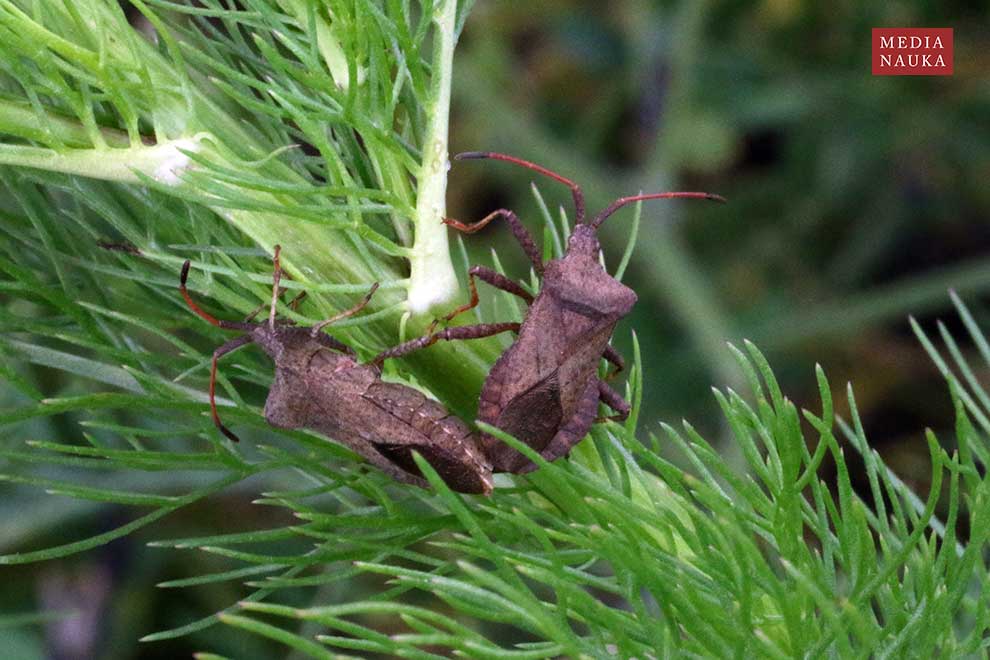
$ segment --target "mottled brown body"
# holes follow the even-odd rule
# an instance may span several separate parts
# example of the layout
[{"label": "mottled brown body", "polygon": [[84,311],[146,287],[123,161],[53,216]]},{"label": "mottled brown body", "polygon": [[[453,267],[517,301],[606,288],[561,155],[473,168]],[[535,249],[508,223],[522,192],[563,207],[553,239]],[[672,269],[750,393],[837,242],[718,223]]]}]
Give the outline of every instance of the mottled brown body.
[{"label": "mottled brown body", "polygon": [[[214,420],[220,430],[231,439],[238,440],[220,421],[214,401],[216,362],[219,357],[244,345],[256,342],[275,362],[275,377],[265,405],[265,417],[271,425],[282,428],[305,428],[319,432],[349,447],[397,481],[428,487],[412,457],[412,450],[419,452],[453,490],[466,493],[489,494],[493,486],[490,465],[478,447],[476,436],[462,421],[448,413],[443,406],[410,387],[382,381],[380,367],[360,364],[351,349],[321,331],[326,323],[311,327],[297,327],[273,317],[278,287],[278,251],[276,247],[276,272],[271,313],[267,321],[259,323],[238,323],[218,320],[202,311],[189,297],[185,287],[189,263],[184,264],[181,281],[183,294],[194,312],[221,327],[244,330],[248,333],[225,344],[214,353],[210,390]],[[334,321],[359,311],[370,300],[370,292],[362,303],[330,320]]]},{"label": "mottled brown body", "polygon": [[[619,320],[629,313],[637,298],[634,292],[607,274],[598,260],[598,241],[587,225],[579,225],[571,236],[566,257],[546,263],[541,290],[531,304],[515,341],[500,357],[490,371],[481,391],[478,418],[507,432],[536,450],[546,459],[552,461],[564,455],[585,436],[596,418],[601,387],[605,385],[597,376],[598,365]],[[524,456],[492,436],[481,434],[482,448],[497,471],[526,472],[536,466]]]},{"label": "mottled brown body", "polygon": [[342,443],[397,480],[427,487],[412,457],[411,450],[419,452],[454,491],[489,494],[492,488],[490,466],[476,446],[476,439],[470,429],[441,405],[411,387],[382,381],[380,371],[376,366],[359,364],[353,356],[328,348],[312,337],[308,328],[277,326],[274,334],[265,326],[258,326],[252,333],[254,340],[276,361],[275,376],[265,406],[265,419],[275,427],[311,429]]},{"label": "mottled brown body", "polygon": [[[490,158],[519,164],[570,186],[576,208],[576,223],[563,258],[543,263],[541,253],[526,228],[512,211],[500,208],[473,225],[445,219],[446,223],[464,232],[474,233],[496,218],[504,218],[543,281],[535,299],[521,285],[490,269],[475,265],[468,271],[472,300],[444,317],[448,321],[479,303],[475,278],[521,298],[530,305],[514,343],[500,356],[488,374],[480,394],[478,418],[510,434],[530,446],[549,462],[563,456],[585,436],[596,419],[599,401],[616,411],[612,419],[626,419],[631,406],[596,374],[602,357],[622,370],[623,358],[608,345],[617,323],[630,312],[637,298],[634,292],[606,272],[599,259],[598,226],[623,205],[639,200],[680,197],[725,200],[706,193],[658,193],[619,198],[590,221],[585,220],[583,194],[577,184],[540,166],[510,156],[488,152],[461,153],[456,159]],[[481,446],[496,472],[525,473],[535,468],[535,463],[491,435],[481,434]],[[471,338],[491,335],[504,323],[455,327],[400,345],[380,355],[375,361],[417,350],[440,339]]]}]

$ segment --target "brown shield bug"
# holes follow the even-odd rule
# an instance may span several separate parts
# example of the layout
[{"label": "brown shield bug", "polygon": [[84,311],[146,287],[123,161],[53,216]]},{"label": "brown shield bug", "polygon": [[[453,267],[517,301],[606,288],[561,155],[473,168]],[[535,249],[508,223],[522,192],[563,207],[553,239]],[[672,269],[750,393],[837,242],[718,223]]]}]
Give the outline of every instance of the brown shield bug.
[{"label": "brown shield bug", "polygon": [[449,413],[444,407],[409,386],[382,381],[379,365],[360,364],[351,348],[323,332],[325,326],[355,314],[367,305],[378,284],[355,306],[311,327],[301,327],[275,317],[281,270],[279,259],[280,248],[275,246],[273,294],[268,319],[261,322],[235,322],[218,319],[201,309],[191,298],[186,287],[190,261],[183,263],[179,290],[192,311],[210,323],[221,328],[246,332],[217,348],[213,354],[208,398],[214,423],[224,435],[234,441],[239,440],[221,421],[214,401],[218,358],[252,342],[259,345],[275,362],[275,376],[265,404],[265,419],[274,427],[312,429],[346,445],[398,481],[428,487],[411,454],[412,449],[420,453],[454,491],[489,494],[493,486],[490,464],[477,446],[477,437],[462,421]]},{"label": "brown shield bug", "polygon": [[[474,233],[496,218],[504,218],[543,282],[535,299],[521,285],[486,267],[474,266],[469,269],[470,301],[443,318],[447,321],[479,304],[475,278],[523,299],[529,306],[515,342],[497,359],[482,387],[477,418],[511,434],[551,461],[565,454],[585,436],[596,419],[599,400],[617,412],[612,419],[623,420],[629,415],[630,404],[596,375],[601,357],[616,365],[615,374],[624,367],[622,357],[608,345],[617,322],[629,313],[637,299],[636,293],[608,274],[599,261],[600,246],[596,233],[603,222],[621,207],[637,201],[671,198],[693,198],[726,201],[718,195],[694,192],[668,192],[620,197],[590,220],[586,219],[583,193],[576,183],[536,164],[507,155],[489,152],[470,152],[457,155],[455,159],[496,159],[518,164],[570,186],[576,210],[575,224],[564,257],[544,263],[533,238],[512,210],[498,209],[473,225],[446,218],[445,223],[465,233]],[[426,347],[441,339],[451,339],[450,330],[456,330],[461,337],[480,337],[503,331],[498,323],[456,327],[401,344],[375,357],[376,362]],[[536,468],[525,456],[490,435],[481,434],[482,448],[496,471],[522,473]]]}]

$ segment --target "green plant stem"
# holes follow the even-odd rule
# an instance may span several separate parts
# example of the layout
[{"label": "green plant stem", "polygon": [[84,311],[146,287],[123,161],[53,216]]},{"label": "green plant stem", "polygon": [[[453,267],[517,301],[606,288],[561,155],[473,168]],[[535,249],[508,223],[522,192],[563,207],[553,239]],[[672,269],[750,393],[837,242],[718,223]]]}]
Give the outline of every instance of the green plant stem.
[{"label": "green plant stem", "polygon": [[115,149],[97,148],[75,149],[60,151],[44,148],[20,145],[0,144],[0,164],[28,167],[125,183],[140,183],[137,172],[166,185],[178,185],[181,173],[191,166],[191,160],[182,151],[199,151],[202,134],[161,143],[151,146],[141,145]]},{"label": "green plant stem", "polygon": [[[46,143],[51,142],[62,143],[69,147],[91,147],[90,136],[85,127],[73,119],[47,115],[44,123],[40,125],[36,111],[29,104],[6,99],[0,99],[0,125],[4,133],[31,140]],[[106,128],[101,131],[103,139],[109,147],[129,147],[129,141],[125,132]]]},{"label": "green plant stem", "polygon": [[451,82],[456,22],[456,0],[445,0],[436,10],[435,19],[436,27],[430,98],[427,109],[430,117],[422,149],[422,160],[418,184],[415,224],[415,240],[410,258],[410,280],[407,303],[409,311],[416,315],[426,315],[433,311],[449,307],[458,293],[459,287],[450,258],[446,226],[441,223],[446,211],[445,203],[448,162],[448,128]]}]

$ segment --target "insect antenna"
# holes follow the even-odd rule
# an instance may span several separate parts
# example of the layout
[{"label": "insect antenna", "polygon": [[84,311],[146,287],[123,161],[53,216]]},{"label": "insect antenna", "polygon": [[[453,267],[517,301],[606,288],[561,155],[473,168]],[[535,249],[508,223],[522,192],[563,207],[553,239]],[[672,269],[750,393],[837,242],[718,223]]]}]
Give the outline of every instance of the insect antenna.
[{"label": "insect antenna", "polygon": [[610,216],[616,211],[627,204],[640,201],[659,199],[684,198],[695,199],[703,199],[725,203],[726,199],[720,195],[701,192],[667,192],[663,193],[656,193],[642,194],[619,198],[613,202],[596,216],[589,224],[596,229]]},{"label": "insect antenna", "polygon": [[583,193],[579,185],[575,182],[537,164],[505,154],[494,152],[463,152],[454,156],[454,160],[487,159],[501,160],[525,167],[562,183],[570,187],[575,205],[575,224],[584,223],[585,205]]}]

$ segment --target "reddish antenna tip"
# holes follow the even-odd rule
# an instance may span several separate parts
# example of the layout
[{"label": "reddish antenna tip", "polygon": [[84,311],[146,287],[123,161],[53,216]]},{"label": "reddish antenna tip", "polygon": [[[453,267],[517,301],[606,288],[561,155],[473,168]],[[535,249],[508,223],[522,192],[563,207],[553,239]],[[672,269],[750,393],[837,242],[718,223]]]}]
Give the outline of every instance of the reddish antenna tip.
[{"label": "reddish antenna tip", "polygon": [[709,200],[714,201],[721,203],[727,203],[728,201],[726,198],[717,194],[707,193],[705,198]]},{"label": "reddish antenna tip", "polygon": [[452,159],[456,160],[485,159],[490,157],[490,152],[474,151],[469,152],[463,152],[456,154]]},{"label": "reddish antenna tip", "polygon": [[189,271],[191,264],[190,260],[186,260],[183,264],[181,269],[180,280],[181,285],[184,286],[186,285]]}]

